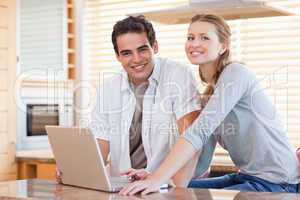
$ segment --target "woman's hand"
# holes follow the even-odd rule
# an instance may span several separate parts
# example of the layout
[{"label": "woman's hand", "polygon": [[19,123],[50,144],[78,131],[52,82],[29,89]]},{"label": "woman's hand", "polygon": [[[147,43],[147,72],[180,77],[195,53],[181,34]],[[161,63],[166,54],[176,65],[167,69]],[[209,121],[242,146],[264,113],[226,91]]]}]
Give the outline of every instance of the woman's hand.
[{"label": "woman's hand", "polygon": [[147,178],[147,176],[151,173],[145,169],[132,169],[131,167],[131,169],[121,172],[121,175],[127,175],[125,176],[129,177],[134,180],[143,180]]},{"label": "woman's hand", "polygon": [[144,180],[136,181],[125,186],[119,193],[121,195],[130,195],[130,196],[135,194],[141,192],[141,195],[145,195],[150,193],[159,191],[160,187],[162,184],[159,180],[153,177],[150,176],[152,175],[148,175],[148,177]]},{"label": "woman's hand", "polygon": [[[143,195],[147,194],[151,192],[155,192],[159,190],[161,185],[169,181],[176,172],[180,169],[194,156],[197,151],[193,146],[193,145],[184,139],[183,138],[179,138],[172,148],[170,152],[166,158],[157,170],[152,174],[148,175],[146,179],[144,180],[134,182],[126,186],[121,190],[119,194],[124,195],[131,195],[135,194],[139,192]],[[201,148],[200,151],[201,153]]]}]

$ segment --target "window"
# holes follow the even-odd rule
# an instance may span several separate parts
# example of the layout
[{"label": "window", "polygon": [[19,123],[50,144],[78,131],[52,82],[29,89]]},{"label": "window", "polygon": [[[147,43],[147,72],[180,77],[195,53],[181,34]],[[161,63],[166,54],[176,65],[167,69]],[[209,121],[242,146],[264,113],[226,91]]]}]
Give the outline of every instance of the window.
[{"label": "window", "polygon": [[[257,19],[239,20],[228,21],[233,31],[232,44],[233,60],[238,60],[244,62],[257,73],[281,114],[283,122],[291,142],[294,147],[300,147],[300,123],[297,122],[300,117],[300,90],[298,89],[300,85],[300,29],[300,16],[291,16],[287,17],[277,17]],[[161,9],[176,6],[184,5],[188,2],[184,0],[150,1],[138,0],[120,0],[116,1],[102,0],[86,0],[85,21],[86,38],[88,53],[87,52],[90,74],[90,82],[96,85],[99,84],[99,73],[104,70],[118,70],[120,66],[115,57],[111,40],[111,33],[113,24],[118,20],[124,18],[127,14],[161,8]],[[159,55],[163,57],[168,57],[175,60],[189,64],[184,52],[184,44],[188,25],[164,25],[153,23],[155,29],[158,37],[159,47]],[[218,147],[214,159],[215,164],[232,164],[225,151]],[[296,10],[300,10],[300,2],[292,0],[267,0]]]},{"label": "window", "polygon": [[66,49],[64,41],[66,34],[66,18],[64,9],[65,3],[61,0],[44,1],[34,0],[19,0],[19,17],[20,33],[19,37],[20,41],[19,47],[20,51],[20,72],[26,72],[30,76],[29,79],[45,80],[47,75],[48,70],[55,72],[60,79],[65,79],[66,75],[65,73],[57,73],[65,70],[66,57],[65,56]]}]

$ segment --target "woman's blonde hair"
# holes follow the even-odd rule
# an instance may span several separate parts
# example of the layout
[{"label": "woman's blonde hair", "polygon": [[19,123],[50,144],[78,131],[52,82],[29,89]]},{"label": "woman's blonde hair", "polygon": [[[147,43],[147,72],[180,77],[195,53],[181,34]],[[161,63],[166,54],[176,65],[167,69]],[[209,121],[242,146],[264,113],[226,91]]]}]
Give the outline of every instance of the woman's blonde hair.
[{"label": "woman's blonde hair", "polygon": [[[216,30],[216,33],[221,43],[226,44],[227,47],[225,51],[220,55],[218,60],[217,63],[217,68],[216,72],[213,77],[213,84],[208,84],[206,88],[203,93],[203,95],[201,101],[202,106],[204,107],[212,94],[213,94],[215,86],[217,82],[220,75],[224,69],[230,62],[230,43],[231,31],[229,26],[225,21],[224,19],[218,16],[210,14],[200,14],[193,16],[191,19],[191,24],[195,22],[205,22],[210,23],[214,25]],[[206,82],[203,75],[202,74],[200,68],[199,69],[199,75],[201,79],[201,81]]]}]

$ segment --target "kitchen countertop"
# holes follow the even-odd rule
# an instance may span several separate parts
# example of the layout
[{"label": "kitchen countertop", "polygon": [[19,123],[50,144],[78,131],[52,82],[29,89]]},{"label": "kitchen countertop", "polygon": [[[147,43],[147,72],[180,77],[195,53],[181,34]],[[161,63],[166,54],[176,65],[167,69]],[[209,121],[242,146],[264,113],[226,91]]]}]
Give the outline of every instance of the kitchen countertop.
[{"label": "kitchen countertop", "polygon": [[55,163],[54,157],[52,152],[50,149],[47,149],[43,150],[31,150],[17,151],[16,153],[16,157],[17,161],[36,162],[51,163]]},{"label": "kitchen countertop", "polygon": [[93,190],[86,189],[58,184],[52,181],[46,181],[34,179],[30,180],[24,180],[4,182],[0,182],[0,199],[56,199],[58,200],[63,199],[65,200],[72,199],[107,200],[145,200],[171,200],[176,199],[199,200],[250,200],[248,199],[255,200],[280,200],[284,199],[293,200],[300,199],[300,194],[276,193],[266,193],[244,192],[224,190],[189,189],[181,188],[174,188],[167,190],[161,191],[161,193],[154,193],[142,197],[139,195],[130,197],[126,196],[120,196],[116,193],[109,193]]},{"label": "kitchen countertop", "polygon": [[[17,161],[22,162],[34,162],[51,163],[55,163],[55,160],[52,151],[49,149],[45,149],[41,150],[31,150],[17,151],[16,156]],[[233,162],[224,161],[223,162],[222,157],[219,156],[219,158],[215,157],[214,158],[212,162],[211,169],[211,171],[226,173],[232,173],[237,171],[238,169],[231,163]]]}]

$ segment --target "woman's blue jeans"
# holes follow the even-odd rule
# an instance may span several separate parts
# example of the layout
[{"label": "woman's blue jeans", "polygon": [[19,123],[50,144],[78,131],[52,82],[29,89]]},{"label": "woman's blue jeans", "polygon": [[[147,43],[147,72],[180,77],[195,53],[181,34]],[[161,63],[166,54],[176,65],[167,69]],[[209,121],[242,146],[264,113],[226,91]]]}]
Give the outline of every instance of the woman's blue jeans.
[{"label": "woman's blue jeans", "polygon": [[240,173],[234,173],[236,174],[231,174],[219,177],[213,178],[197,179],[191,180],[191,181],[188,186],[188,187],[193,188],[201,188],[222,189],[235,190],[244,191],[267,192],[280,192],[299,193],[300,191],[300,185],[298,184],[289,184],[285,183],[279,184],[273,183],[257,177],[244,174]]}]

